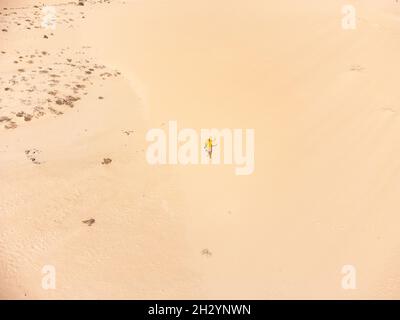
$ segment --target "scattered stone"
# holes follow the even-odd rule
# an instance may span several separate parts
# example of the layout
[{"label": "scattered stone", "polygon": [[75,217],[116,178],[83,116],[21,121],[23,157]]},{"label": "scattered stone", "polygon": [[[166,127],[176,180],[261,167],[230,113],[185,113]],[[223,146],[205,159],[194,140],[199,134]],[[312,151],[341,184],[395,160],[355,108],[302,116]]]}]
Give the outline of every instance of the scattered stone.
[{"label": "scattered stone", "polygon": [[91,218],[87,220],[83,220],[82,223],[84,223],[88,225],[89,226],[90,226],[95,223],[95,219]]},{"label": "scattered stone", "polygon": [[110,164],[112,161],[112,159],[108,158],[104,158],[102,164],[105,165]]},{"label": "scattered stone", "polygon": [[208,250],[210,249],[203,249],[201,252],[201,254],[207,256],[208,257],[212,256],[212,253]]},{"label": "scattered stone", "polygon": [[13,121],[9,121],[4,127],[6,129],[13,129],[17,128],[17,124]]},{"label": "scattered stone", "polygon": [[[0,119],[8,130],[20,126],[21,122],[28,122],[47,115],[49,116],[60,115],[66,112],[67,107],[73,108],[76,102],[88,94],[88,87],[92,86],[96,80],[102,80],[103,77],[110,77],[114,75],[115,71],[107,72],[101,76],[96,71],[100,69],[108,70],[106,66],[100,65],[94,62],[87,54],[84,50],[78,51],[70,51],[69,47],[55,51],[50,51],[36,50],[29,52],[16,51],[17,55],[17,59],[9,61],[20,65],[9,75],[4,79],[0,78],[0,90],[4,89],[4,94],[0,98]],[[46,61],[50,56],[54,56],[62,57],[61,54],[66,56],[53,62]],[[75,78],[75,81],[70,79],[67,75],[70,71]],[[12,95],[13,91],[23,94],[18,97]],[[50,34],[42,34],[38,37],[50,37]],[[105,100],[105,96],[98,96],[99,100]],[[5,51],[0,51],[0,55],[8,53]],[[29,65],[29,69],[23,66],[24,63]],[[40,58],[40,61],[33,60]],[[35,66],[39,61],[39,66]],[[88,71],[90,75],[84,73]],[[88,5],[89,1],[84,4]],[[129,135],[130,131],[125,134]]]},{"label": "scattered stone", "polygon": [[61,115],[64,113],[60,111],[55,109],[56,108],[50,107],[47,108],[51,111],[50,112],[56,115]]},{"label": "scattered stone", "polygon": [[29,160],[33,162],[35,164],[40,164],[41,162],[37,160],[37,157],[40,152],[39,150],[35,149],[29,149],[24,151],[28,159]]},{"label": "scattered stone", "polygon": [[7,122],[11,120],[9,117],[3,116],[1,117],[0,118],[0,122]]}]

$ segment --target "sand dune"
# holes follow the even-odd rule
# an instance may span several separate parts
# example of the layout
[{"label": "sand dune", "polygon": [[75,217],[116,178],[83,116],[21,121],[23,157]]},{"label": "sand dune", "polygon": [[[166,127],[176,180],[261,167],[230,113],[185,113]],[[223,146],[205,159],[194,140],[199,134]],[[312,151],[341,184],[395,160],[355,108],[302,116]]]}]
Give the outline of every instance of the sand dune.
[{"label": "sand dune", "polygon": [[[5,299],[142,298],[259,298],[399,298],[398,249],[400,242],[397,235],[399,178],[397,145],[399,138],[399,46],[400,4],[393,0],[346,1],[357,9],[357,29],[348,31],[341,28],[343,1],[224,1],[135,0],[115,1],[42,1],[57,8],[56,29],[44,29],[41,1],[0,1],[0,134],[0,297]],[[176,120],[180,128],[251,128],[255,130],[255,172],[248,176],[235,176],[232,165],[150,166],[146,160],[146,133],[153,128],[165,129],[170,120]],[[352,290],[342,289],[342,266],[351,264],[357,271],[357,287]],[[56,289],[44,290],[42,268],[47,265],[54,266],[57,273]]]}]

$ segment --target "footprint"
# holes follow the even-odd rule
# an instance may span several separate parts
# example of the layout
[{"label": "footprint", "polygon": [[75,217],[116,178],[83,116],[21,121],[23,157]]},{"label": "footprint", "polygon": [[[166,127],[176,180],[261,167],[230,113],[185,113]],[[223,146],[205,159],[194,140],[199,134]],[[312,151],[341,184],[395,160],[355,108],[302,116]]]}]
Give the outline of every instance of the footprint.
[{"label": "footprint", "polygon": [[38,159],[38,157],[40,153],[40,151],[36,149],[27,149],[29,150],[25,150],[26,157],[35,164],[41,164],[41,163]]},{"label": "footprint", "polygon": [[363,71],[365,69],[360,65],[353,65],[350,67],[350,71],[354,71],[359,72]]}]

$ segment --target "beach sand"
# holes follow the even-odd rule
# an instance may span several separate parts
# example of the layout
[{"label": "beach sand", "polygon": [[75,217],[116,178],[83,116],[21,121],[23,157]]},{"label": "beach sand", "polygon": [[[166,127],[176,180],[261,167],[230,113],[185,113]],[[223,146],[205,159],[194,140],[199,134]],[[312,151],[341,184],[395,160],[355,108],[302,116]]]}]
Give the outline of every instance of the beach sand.
[{"label": "beach sand", "polygon": [[[0,299],[302,299],[400,298],[398,218],[400,182],[398,146],[400,141],[399,102],[400,4],[393,0],[347,0],[357,11],[357,26],[354,31],[341,28],[343,1],[189,0],[132,0],[86,1],[81,7],[77,1],[2,1],[0,10],[0,70]],[[246,176],[235,175],[233,165],[149,165],[146,159],[146,133],[153,128],[167,129],[168,122],[176,120],[180,128],[246,128],[255,129],[255,172]],[[56,7],[56,29],[47,29],[42,26],[42,3]],[[43,266],[55,266],[57,288],[45,290],[42,286]],[[354,266],[357,280],[355,289],[344,290],[342,268],[346,265]]]}]

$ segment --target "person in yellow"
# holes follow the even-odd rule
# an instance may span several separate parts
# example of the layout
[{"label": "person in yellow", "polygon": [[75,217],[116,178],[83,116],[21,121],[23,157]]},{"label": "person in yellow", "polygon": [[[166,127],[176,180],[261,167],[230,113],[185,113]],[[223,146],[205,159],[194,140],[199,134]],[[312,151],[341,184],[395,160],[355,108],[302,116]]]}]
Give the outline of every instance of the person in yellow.
[{"label": "person in yellow", "polygon": [[217,145],[214,145],[213,143],[213,139],[210,137],[209,137],[206,142],[204,148],[208,154],[211,160],[212,155],[213,147]]}]

